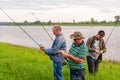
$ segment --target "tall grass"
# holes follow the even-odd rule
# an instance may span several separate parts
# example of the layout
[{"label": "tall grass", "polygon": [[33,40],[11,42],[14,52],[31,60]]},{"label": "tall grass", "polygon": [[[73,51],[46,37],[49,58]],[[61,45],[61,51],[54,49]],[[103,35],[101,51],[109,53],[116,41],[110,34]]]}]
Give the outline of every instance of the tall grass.
[{"label": "tall grass", "polygon": [[[39,50],[38,49],[23,47],[9,44],[5,43],[0,43],[0,80],[53,80],[53,68],[52,61],[50,61],[49,57],[45,54]],[[87,63],[86,66],[86,77],[85,75],[86,80],[119,80],[120,74],[120,63],[116,63],[108,61],[101,62],[98,74],[94,75],[90,75],[88,72],[87,67]],[[63,72],[64,78],[65,80],[69,80],[69,68],[68,66],[64,66],[63,68]]]}]

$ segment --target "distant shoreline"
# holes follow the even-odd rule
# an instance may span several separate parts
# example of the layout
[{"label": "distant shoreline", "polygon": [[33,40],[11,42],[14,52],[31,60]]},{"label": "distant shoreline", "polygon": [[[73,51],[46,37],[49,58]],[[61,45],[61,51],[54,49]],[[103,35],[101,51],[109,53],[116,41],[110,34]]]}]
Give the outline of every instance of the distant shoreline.
[{"label": "distant shoreline", "polygon": [[[85,26],[83,27],[87,26],[94,27],[98,26],[103,27],[101,26],[106,27],[104,26],[108,27],[107,26],[111,27],[116,26],[116,27],[120,27],[120,24],[114,25],[116,24],[60,24],[58,25],[65,26],[79,26],[81,27]],[[17,26],[17,25],[22,26],[40,26],[38,27],[47,26],[54,26],[56,24],[46,25],[36,24],[30,25],[18,24],[16,25],[1,25],[0,26]]]},{"label": "distant shoreline", "polygon": [[93,26],[91,27],[96,26],[120,26],[120,22],[78,22],[74,23],[68,22],[60,22],[62,23],[54,22],[41,22],[37,21],[39,22],[14,22],[16,23],[10,22],[0,22],[0,26],[17,26],[15,25],[24,26],[52,26],[56,24],[58,24],[62,26]]}]

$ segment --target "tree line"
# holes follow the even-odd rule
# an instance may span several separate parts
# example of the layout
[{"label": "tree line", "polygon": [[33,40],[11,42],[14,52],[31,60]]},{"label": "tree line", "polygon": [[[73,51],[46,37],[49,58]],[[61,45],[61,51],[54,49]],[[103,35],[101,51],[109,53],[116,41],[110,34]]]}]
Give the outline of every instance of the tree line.
[{"label": "tree line", "polygon": [[98,21],[93,18],[92,17],[89,21],[85,21],[75,22],[75,19],[73,19],[73,22],[53,22],[50,20],[47,22],[43,22],[38,20],[33,22],[29,22],[26,20],[23,22],[9,23],[12,25],[18,24],[19,25],[52,25],[56,24],[65,25],[69,25],[70,27],[70,25],[74,26],[77,25],[75,26],[82,25],[96,25],[94,26],[98,25],[102,25],[106,26],[104,25],[108,26],[106,25],[110,26],[109,25],[113,26],[115,24],[120,25],[120,16],[118,15],[114,16],[114,18],[116,20],[112,21],[108,21],[104,20],[102,21]]}]

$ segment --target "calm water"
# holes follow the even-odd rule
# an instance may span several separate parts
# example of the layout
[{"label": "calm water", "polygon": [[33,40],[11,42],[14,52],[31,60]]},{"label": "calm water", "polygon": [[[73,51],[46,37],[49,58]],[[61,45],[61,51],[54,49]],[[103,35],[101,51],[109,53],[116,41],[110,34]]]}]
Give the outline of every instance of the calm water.
[{"label": "calm water", "polygon": [[[17,27],[7,26],[0,26],[0,42],[8,42],[14,44],[26,46],[39,48],[26,34]],[[113,27],[64,27],[63,25],[62,30],[63,28],[63,32],[67,42],[67,47],[69,51],[70,44],[71,46],[72,41],[69,37],[69,35],[73,33],[74,31],[78,31],[82,32],[85,38],[85,43],[88,38],[89,37],[93,35],[96,35],[97,31],[102,29],[103,30],[106,32],[106,35],[104,39],[106,41]],[[120,61],[120,27],[116,27],[113,32],[109,40],[106,45],[107,49],[107,51],[103,56],[104,59],[115,60]],[[26,31],[40,44],[46,45],[44,46],[48,48],[51,46],[51,45],[53,41],[52,41],[42,27],[24,27],[25,31]],[[54,36],[51,30],[52,27],[45,27],[49,33],[52,37],[54,40]]]}]

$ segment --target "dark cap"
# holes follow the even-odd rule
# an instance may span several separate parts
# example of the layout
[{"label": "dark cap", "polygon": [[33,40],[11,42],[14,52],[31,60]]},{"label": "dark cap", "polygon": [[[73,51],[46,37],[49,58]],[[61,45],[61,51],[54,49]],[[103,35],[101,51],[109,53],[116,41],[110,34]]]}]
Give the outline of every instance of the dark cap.
[{"label": "dark cap", "polygon": [[98,33],[100,36],[104,37],[105,36],[105,32],[103,30],[99,30]]}]

